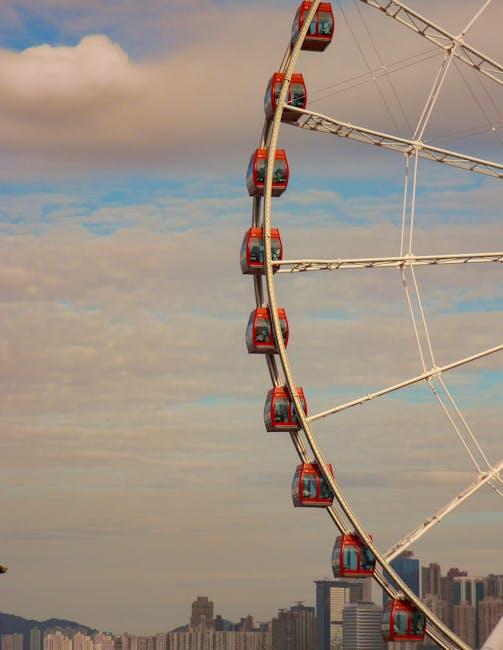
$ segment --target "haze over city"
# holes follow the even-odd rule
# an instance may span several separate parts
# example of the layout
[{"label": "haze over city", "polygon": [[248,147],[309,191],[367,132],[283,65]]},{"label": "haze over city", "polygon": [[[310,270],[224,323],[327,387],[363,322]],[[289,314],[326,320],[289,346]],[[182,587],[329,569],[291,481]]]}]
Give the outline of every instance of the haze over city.
[{"label": "haze over city", "polygon": [[[239,269],[239,250],[252,212],[244,174],[263,127],[263,93],[287,46],[296,3],[195,0],[3,0],[0,30],[0,373],[2,401],[0,448],[1,494],[0,562],[10,568],[0,579],[0,610],[28,618],[66,618],[103,630],[149,635],[185,624],[195,595],[208,594],[224,617],[234,621],[251,612],[261,622],[299,600],[314,605],[314,581],[333,575],[330,560],[337,529],[321,509],[293,508],[290,489],[298,459],[287,433],[265,433],[262,408],[271,383],[263,358],[247,354],[244,337],[250,311],[255,308],[252,280]],[[315,423],[319,440],[341,486],[381,550],[388,548],[475,479],[477,474],[425,382]],[[278,276],[278,300],[287,309],[290,332],[288,352],[313,414],[422,373],[398,271],[384,268]],[[273,202],[273,225],[281,229],[286,259],[329,259],[395,255],[399,254],[404,162],[398,154],[282,125],[279,144],[286,149],[291,173],[287,191]],[[410,138],[443,56],[422,39],[364,4],[340,0],[332,46],[321,56],[304,52],[297,67],[306,79],[310,108],[346,121]],[[496,179],[420,161],[414,251],[419,254],[502,250],[501,190]],[[500,264],[468,264],[417,269],[438,366],[501,344],[503,296]],[[500,85],[481,83],[472,69],[452,66],[424,138],[432,145],[501,161],[503,92]],[[501,497],[487,485],[412,547],[422,563],[466,569],[472,577],[503,573]],[[501,461],[501,351],[445,376],[490,462]],[[493,2],[470,30],[470,42],[498,61],[503,58],[501,3]],[[457,34],[480,7],[480,0],[458,0],[455,13],[450,3],[410,0],[410,4]],[[395,86],[341,82],[408,57],[416,62],[393,75]],[[376,42],[374,48],[358,11],[360,5]]]}]

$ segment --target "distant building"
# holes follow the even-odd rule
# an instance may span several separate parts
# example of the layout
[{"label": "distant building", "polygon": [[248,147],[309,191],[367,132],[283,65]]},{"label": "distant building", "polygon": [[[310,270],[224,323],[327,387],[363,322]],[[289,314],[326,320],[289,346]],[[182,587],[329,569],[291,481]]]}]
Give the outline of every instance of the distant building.
[{"label": "distant building", "polygon": [[441,578],[441,598],[447,602],[447,622],[449,627],[452,628],[453,624],[453,620],[454,580],[457,577],[462,577],[467,576],[467,572],[459,570],[456,566],[456,568],[450,568],[445,578]]},{"label": "distant building", "polygon": [[436,596],[441,597],[441,571],[440,566],[436,563],[430,563],[429,567],[421,567],[421,593],[423,597],[427,594],[430,594]]},{"label": "distant building", "polygon": [[[485,595],[485,583],[484,578],[480,577],[464,576],[455,576],[453,582],[453,604],[454,608],[459,605],[463,605],[466,603],[474,607],[474,618],[475,640],[473,645],[479,646],[478,616],[479,604]],[[455,627],[454,615],[453,617],[453,627]]]},{"label": "distant building", "polygon": [[131,650],[131,646],[129,634],[125,633],[116,638],[115,636],[114,643],[114,650]]},{"label": "distant building", "polygon": [[192,628],[202,627],[205,628],[209,628],[213,626],[214,605],[212,601],[209,601],[208,596],[198,596],[196,600],[192,604],[190,624]]},{"label": "distant building", "polygon": [[498,575],[490,574],[485,578],[486,586],[486,596],[503,599],[503,575]]},{"label": "distant building", "polygon": [[24,635],[21,633],[16,633],[12,634],[5,634],[1,635],[1,650],[23,650],[23,645]]},{"label": "distant building", "polygon": [[250,615],[246,617],[241,617],[240,622],[236,625],[237,631],[254,631],[257,627],[254,617]]},{"label": "distant building", "polygon": [[81,632],[76,632],[73,637],[73,641],[72,650],[94,650],[94,644],[93,640],[90,636],[82,634]]},{"label": "distant building", "polygon": [[215,631],[224,631],[225,623],[223,618],[220,614],[215,617],[214,622],[214,627]]},{"label": "distant building", "polygon": [[330,580],[326,579],[316,581],[316,650],[342,650],[342,642],[343,609],[347,604],[370,599],[371,582],[367,579],[346,581],[342,580]]},{"label": "distant building", "polygon": [[73,650],[73,643],[72,639],[68,637],[58,630],[58,631],[44,635],[44,650]]},{"label": "distant building", "polygon": [[476,607],[468,602],[464,601],[453,606],[453,631],[468,645],[473,648],[478,647],[477,642],[476,627]]},{"label": "distant building", "polygon": [[32,628],[30,631],[30,650],[42,650],[42,631],[38,628]]},{"label": "distant building", "polygon": [[479,641],[479,645],[482,646],[498,623],[503,616],[503,599],[490,596],[486,596],[479,604],[478,619]]},{"label": "distant building", "polygon": [[384,644],[381,632],[381,622],[383,610],[372,602],[358,602],[348,604],[343,611],[343,650],[384,650]]},{"label": "distant building", "polygon": [[440,595],[426,593],[422,599],[428,609],[443,622],[447,624],[448,609],[446,601],[440,598]]},{"label": "distant building", "polygon": [[260,632],[220,631],[216,631],[210,628],[199,627],[198,629],[191,629],[186,632],[170,632],[167,636],[169,650],[271,650],[267,641],[268,637],[267,633]]},{"label": "distant building", "polygon": [[[420,569],[419,560],[414,558],[413,552],[409,550],[402,552],[389,563],[400,577],[413,592],[416,596],[420,597]],[[397,586],[387,573],[385,573],[386,577],[395,588],[399,588]],[[385,605],[389,598],[386,592],[383,592],[383,602]]]},{"label": "distant building", "polygon": [[167,634],[165,633],[157,633],[155,639],[155,650],[168,650],[168,645]]},{"label": "distant building", "polygon": [[272,650],[315,650],[315,607],[306,607],[300,603],[288,610],[284,609],[278,612],[278,617],[272,620]]}]

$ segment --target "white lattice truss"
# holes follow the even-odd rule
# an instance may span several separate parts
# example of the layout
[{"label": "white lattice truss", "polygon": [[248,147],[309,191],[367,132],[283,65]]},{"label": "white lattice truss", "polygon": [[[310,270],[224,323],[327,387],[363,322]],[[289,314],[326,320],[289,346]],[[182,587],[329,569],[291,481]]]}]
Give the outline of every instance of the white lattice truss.
[{"label": "white lattice truss", "polygon": [[479,253],[424,255],[418,255],[410,254],[402,256],[374,258],[354,258],[326,260],[321,259],[283,260],[273,262],[273,267],[279,267],[279,273],[294,273],[325,270],[330,271],[349,269],[392,268],[397,268],[411,266],[437,266],[459,264],[485,263],[496,262],[503,263],[503,252]]},{"label": "white lattice truss", "polygon": [[453,56],[499,84],[503,84],[503,66],[482,52],[470,46],[464,39],[467,28],[459,35],[455,36],[399,1],[387,0],[360,0],[365,4],[378,9],[397,21],[446,51],[453,51]]},{"label": "white lattice truss", "polygon": [[475,172],[497,178],[503,178],[503,164],[481,159],[468,155],[429,145],[419,140],[411,140],[373,130],[338,120],[334,118],[307,110],[289,106],[289,111],[296,112],[305,116],[292,125],[308,130],[331,134],[344,138],[379,147],[406,155],[411,156],[417,155],[418,157],[468,171]]}]

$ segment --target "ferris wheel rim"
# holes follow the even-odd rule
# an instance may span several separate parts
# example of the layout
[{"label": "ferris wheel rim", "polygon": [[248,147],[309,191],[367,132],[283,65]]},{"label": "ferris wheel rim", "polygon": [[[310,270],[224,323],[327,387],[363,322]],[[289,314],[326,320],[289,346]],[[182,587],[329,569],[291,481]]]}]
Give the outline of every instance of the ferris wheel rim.
[{"label": "ferris wheel rim", "polygon": [[[305,18],[304,24],[292,46],[288,47],[281,65],[281,69],[285,76],[272,120],[266,118],[260,146],[267,146],[268,151],[267,170],[264,189],[263,210],[264,267],[269,309],[278,352],[285,380],[296,408],[301,427],[313,455],[342,510],[354,529],[375,555],[378,562],[407,598],[423,613],[430,624],[426,628],[426,633],[444,648],[448,649],[453,647],[469,650],[468,646],[435,616],[401,579],[388,562],[386,555],[382,555],[352,509],[331,473],[311,429],[309,419],[305,414],[297,392],[297,387],[283,340],[278,316],[273,273],[276,266],[272,259],[271,242],[272,183],[273,163],[278,141],[280,126],[290,79],[298,59],[302,42],[308,27],[321,1],[314,0]],[[271,374],[273,385],[279,385],[281,381],[276,362],[272,355],[267,355],[267,361]],[[341,533],[349,530],[335,508],[326,508]],[[261,277],[255,276],[255,281],[257,305],[265,303]],[[300,458],[307,458],[305,447],[302,447],[300,436],[292,431],[291,436]],[[396,591],[382,575],[376,572],[375,579],[392,596],[396,596]],[[254,212],[253,223],[257,226],[261,204],[259,199],[254,201]]]}]

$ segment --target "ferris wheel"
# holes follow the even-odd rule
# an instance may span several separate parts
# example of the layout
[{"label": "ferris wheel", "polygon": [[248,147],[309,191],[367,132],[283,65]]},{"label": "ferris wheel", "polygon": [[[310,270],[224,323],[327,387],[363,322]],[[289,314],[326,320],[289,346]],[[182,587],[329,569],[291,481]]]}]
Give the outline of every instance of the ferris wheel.
[{"label": "ferris wheel", "polygon": [[[292,497],[295,507],[324,507],[339,530],[332,554],[333,575],[346,579],[372,576],[390,597],[383,614],[382,630],[384,641],[422,641],[427,634],[440,648],[469,650],[469,646],[432,613],[396,572],[390,562],[485,485],[503,497],[503,461],[491,462],[449,388],[445,376],[451,371],[503,350],[503,344],[496,339],[493,346],[441,365],[437,361],[415,267],[431,266],[503,263],[503,251],[414,255],[414,234],[419,159],[496,179],[503,179],[503,164],[435,146],[426,141],[425,132],[452,63],[470,67],[489,84],[503,85],[503,66],[469,44],[468,32],[492,2],[486,0],[459,34],[453,34],[397,0],[353,0],[361,16],[359,2],[378,10],[434,46],[443,57],[418,122],[409,138],[373,130],[308,109],[306,82],[295,66],[302,50],[322,54],[334,37],[335,20],[332,4],[314,0],[300,3],[293,22],[292,36],[278,70],[270,78],[265,97],[265,121],[258,149],[252,154],[247,173],[247,187],[253,203],[251,226],[244,236],[240,259],[242,273],[253,276],[256,308],[251,314],[246,332],[247,352],[265,356],[272,383],[264,408],[264,418],[267,431],[288,431],[300,461],[293,479]],[[347,499],[319,445],[314,431],[317,421],[417,384],[426,384],[474,468],[474,480],[445,505],[385,551],[380,550]],[[298,385],[287,353],[289,325],[285,309],[277,305],[275,275],[383,267],[395,267],[400,275],[418,357],[418,374],[308,416],[305,390]],[[277,147],[281,125],[287,125],[386,149],[401,155],[404,162],[404,176],[400,235],[395,256],[336,259],[288,259],[284,254],[281,232],[273,226],[272,198],[281,196],[288,186],[289,170],[286,151]],[[345,13],[342,4],[337,0],[340,12]]]}]

